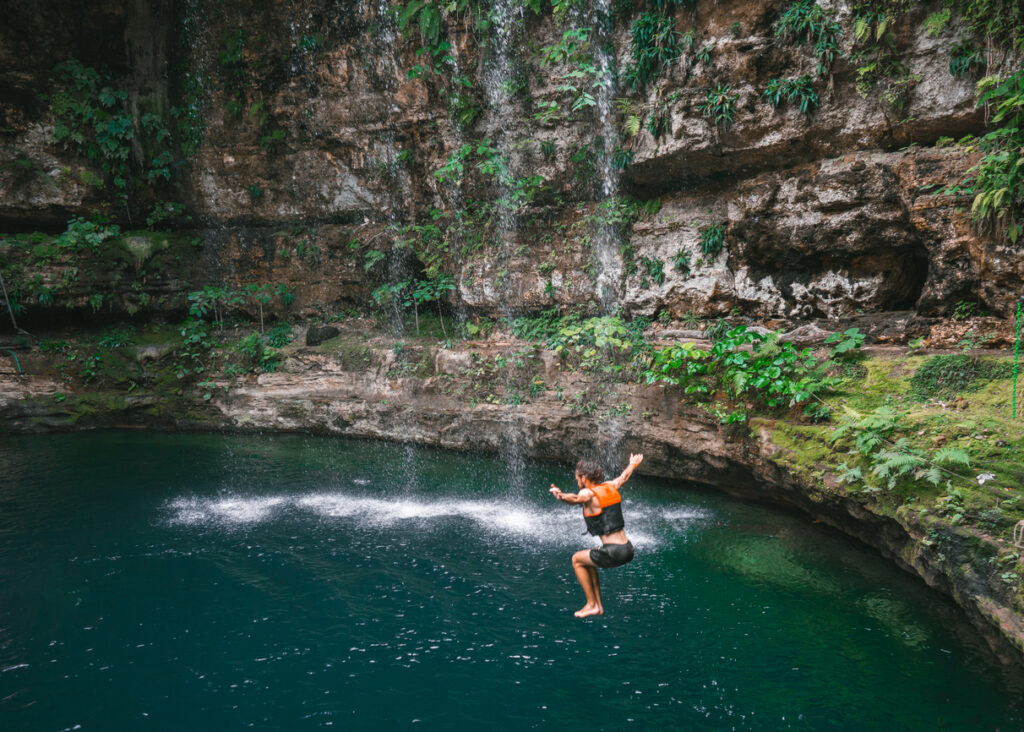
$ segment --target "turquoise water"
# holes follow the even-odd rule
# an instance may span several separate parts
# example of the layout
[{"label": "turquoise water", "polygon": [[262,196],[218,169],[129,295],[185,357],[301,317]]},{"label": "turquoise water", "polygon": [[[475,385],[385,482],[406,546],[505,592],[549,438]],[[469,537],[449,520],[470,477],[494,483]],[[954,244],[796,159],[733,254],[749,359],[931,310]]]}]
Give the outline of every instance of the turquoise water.
[{"label": "turquoise water", "polygon": [[99,433],[2,439],[0,452],[0,728],[12,730],[121,729],[460,729],[472,726],[501,729],[834,729],[1007,730],[1024,728],[1021,679],[998,665],[952,604],[856,543],[798,515],[736,501],[695,487],[637,478],[624,489],[627,529],[638,551],[633,564],[602,573],[606,616],[580,621],[571,615],[584,601],[568,564],[572,551],[591,545],[578,512],[547,495],[547,484],[572,485],[567,467],[528,464],[522,483],[511,481],[503,463],[491,459],[372,443],[309,438]]}]

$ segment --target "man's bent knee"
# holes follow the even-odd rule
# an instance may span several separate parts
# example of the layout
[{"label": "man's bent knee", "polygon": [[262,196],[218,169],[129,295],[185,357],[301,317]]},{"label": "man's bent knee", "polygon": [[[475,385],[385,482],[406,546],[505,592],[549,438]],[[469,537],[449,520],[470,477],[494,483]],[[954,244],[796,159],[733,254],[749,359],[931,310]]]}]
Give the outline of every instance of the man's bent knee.
[{"label": "man's bent knee", "polygon": [[573,565],[578,565],[591,567],[595,566],[590,556],[590,550],[581,550],[573,554],[572,559]]}]

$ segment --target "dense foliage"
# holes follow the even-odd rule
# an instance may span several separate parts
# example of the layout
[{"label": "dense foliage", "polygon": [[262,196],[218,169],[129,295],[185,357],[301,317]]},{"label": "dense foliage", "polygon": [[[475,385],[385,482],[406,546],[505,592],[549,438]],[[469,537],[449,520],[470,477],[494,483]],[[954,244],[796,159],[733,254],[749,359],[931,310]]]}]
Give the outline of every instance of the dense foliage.
[{"label": "dense foliage", "polygon": [[805,403],[834,382],[825,375],[822,365],[809,348],[797,350],[792,343],[779,341],[780,333],[761,334],[742,325],[730,329],[715,340],[710,350],[704,351],[691,342],[672,346],[657,351],[646,374],[648,383],[658,382],[680,386],[684,393],[700,400],[710,400],[720,393],[740,408],[723,417],[728,422],[746,420],[747,405],[773,409]]},{"label": "dense foliage", "polygon": [[625,78],[630,87],[636,89],[642,88],[665,72],[669,66],[677,60],[682,52],[681,35],[676,31],[674,19],[659,12],[644,12],[634,21],[631,30],[632,64],[625,69]]},{"label": "dense foliage", "polygon": [[1024,206],[1024,69],[1006,78],[989,77],[978,83],[979,103],[992,109],[992,123],[1000,126],[984,135],[976,146],[983,154],[981,161],[969,171],[974,176],[965,183],[976,191],[971,211],[975,220],[992,224],[1014,244],[1020,236],[1024,222],[1021,217]]}]

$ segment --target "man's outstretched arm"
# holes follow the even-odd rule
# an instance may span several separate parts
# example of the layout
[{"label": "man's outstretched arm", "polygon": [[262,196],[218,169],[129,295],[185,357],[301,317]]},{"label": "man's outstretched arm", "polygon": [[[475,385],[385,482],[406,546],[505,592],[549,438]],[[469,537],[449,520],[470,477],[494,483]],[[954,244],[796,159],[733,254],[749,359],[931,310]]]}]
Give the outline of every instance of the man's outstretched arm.
[{"label": "man's outstretched arm", "polygon": [[584,504],[591,500],[593,493],[588,489],[582,489],[579,494],[564,493],[552,483],[549,491],[555,498],[561,501],[572,504]]},{"label": "man's outstretched arm", "polygon": [[617,490],[621,488],[624,483],[628,481],[633,472],[636,468],[643,460],[643,454],[631,454],[628,465],[619,477],[610,482]]}]

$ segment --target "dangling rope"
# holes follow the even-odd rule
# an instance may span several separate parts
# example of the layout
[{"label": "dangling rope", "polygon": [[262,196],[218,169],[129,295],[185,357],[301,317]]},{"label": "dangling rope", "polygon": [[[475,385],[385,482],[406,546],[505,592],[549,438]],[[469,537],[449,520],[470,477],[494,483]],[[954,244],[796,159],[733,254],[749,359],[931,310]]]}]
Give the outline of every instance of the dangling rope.
[{"label": "dangling rope", "polygon": [[20,363],[16,353],[10,349],[3,349],[9,353],[10,353],[15,362],[19,374],[23,373]]},{"label": "dangling rope", "polygon": [[0,289],[2,292],[11,321],[15,331],[20,331],[15,319],[14,312],[9,300],[5,284],[3,278],[2,273],[0,273]]},{"label": "dangling rope", "polygon": [[11,305],[3,278],[2,273],[0,273],[0,290],[2,290],[3,297],[13,326],[16,332],[23,335],[30,336],[31,334],[19,327],[15,319],[14,311]]}]

